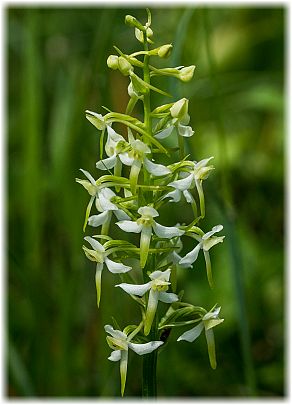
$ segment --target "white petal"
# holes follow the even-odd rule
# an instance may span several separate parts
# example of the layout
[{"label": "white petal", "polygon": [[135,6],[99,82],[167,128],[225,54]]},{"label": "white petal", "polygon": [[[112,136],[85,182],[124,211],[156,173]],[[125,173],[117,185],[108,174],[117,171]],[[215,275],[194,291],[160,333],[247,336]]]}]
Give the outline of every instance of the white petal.
[{"label": "white petal", "polygon": [[116,362],[121,360],[121,350],[115,350],[115,352],[114,350],[108,358],[108,360]]},{"label": "white petal", "polygon": [[166,128],[159,132],[154,135],[155,138],[159,139],[163,139],[167,137],[172,133],[174,127],[172,124],[171,126]]},{"label": "white petal", "polygon": [[130,218],[124,211],[120,209],[116,209],[114,212],[114,213],[119,221],[128,220],[130,220]]},{"label": "white petal", "polygon": [[103,210],[115,210],[117,209],[116,205],[111,202],[110,199],[113,197],[115,197],[115,193],[111,190],[108,188],[103,188],[99,193],[99,201],[100,205]]},{"label": "white petal", "polygon": [[118,263],[111,260],[107,258],[105,258],[105,262],[107,266],[109,271],[113,273],[123,273],[127,272],[133,268],[128,266],[127,266],[121,263]]},{"label": "white petal", "polygon": [[120,228],[121,229],[125,231],[125,232],[129,232],[140,233],[142,229],[142,225],[138,225],[137,222],[133,221],[130,221],[126,220],[124,221],[120,221],[116,223]]},{"label": "white petal", "polygon": [[107,126],[107,129],[108,135],[114,142],[118,143],[119,141],[123,141],[125,140],[123,136],[119,134],[113,129],[109,126]]},{"label": "white petal", "polygon": [[149,147],[143,142],[137,139],[132,142],[131,141],[131,145],[134,150],[142,153],[145,154],[151,153],[151,151]]},{"label": "white petal", "polygon": [[194,263],[197,259],[199,252],[202,247],[202,245],[200,242],[195,248],[184,257],[180,260],[179,264],[190,264]]},{"label": "white petal", "polygon": [[185,190],[190,189],[194,178],[193,174],[191,174],[185,178],[178,180],[172,182],[167,185],[171,186],[174,187],[174,188],[182,191]]},{"label": "white petal", "polygon": [[104,245],[102,245],[96,240],[89,236],[85,237],[84,236],[84,241],[85,240],[91,245],[93,249],[99,252],[104,252],[105,250],[103,246]]},{"label": "white petal", "polygon": [[90,173],[85,170],[81,169],[80,169],[90,182],[91,184],[96,185],[96,181],[95,180],[91,175]]},{"label": "white petal", "polygon": [[216,308],[212,311],[210,311],[205,315],[204,316],[202,319],[205,320],[218,318],[221,308],[222,307],[218,307]]},{"label": "white petal", "polygon": [[133,164],[134,160],[134,159],[135,158],[129,157],[128,153],[121,153],[120,152],[119,157],[121,161],[124,165],[131,166]]},{"label": "white petal", "polygon": [[111,169],[115,166],[117,158],[115,154],[114,155],[108,158],[104,159],[101,160],[96,163],[96,168],[101,169],[99,170],[104,170]]},{"label": "white petal", "polygon": [[190,203],[191,203],[195,200],[194,199],[192,195],[188,190],[184,190],[183,193],[185,197],[187,202]]},{"label": "white petal", "polygon": [[214,236],[211,237],[207,239],[203,240],[203,247],[204,251],[208,251],[210,248],[219,243],[222,243],[225,237],[225,236],[218,237]]},{"label": "white petal", "polygon": [[167,194],[166,194],[164,198],[171,198],[170,202],[179,202],[181,199],[181,191],[177,189],[173,190],[175,191],[170,192]]},{"label": "white petal", "polygon": [[95,227],[97,227],[103,224],[107,221],[109,214],[109,212],[107,211],[105,211],[100,214],[91,216],[88,219],[88,225]]},{"label": "white petal", "polygon": [[143,206],[138,209],[138,213],[142,216],[148,216],[155,217],[159,216],[159,213],[153,207],[147,206]]},{"label": "white petal", "polygon": [[168,174],[172,172],[166,167],[165,166],[160,164],[156,164],[150,161],[149,159],[145,158],[144,159],[144,165],[147,171],[151,174],[155,176],[163,176]]},{"label": "white petal", "polygon": [[197,169],[197,170],[202,168],[203,167],[207,166],[208,163],[210,163],[208,162],[214,158],[213,156],[208,158],[207,158],[200,161],[195,164],[195,169]]},{"label": "white petal", "polygon": [[109,334],[115,338],[119,339],[123,339],[126,340],[127,336],[125,333],[119,330],[115,330],[111,325],[106,325],[104,326],[105,332]]},{"label": "white petal", "polygon": [[204,326],[203,322],[200,322],[198,325],[186,332],[181,335],[177,340],[178,341],[185,340],[189,342],[193,342],[197,337],[199,337],[204,328]]},{"label": "white petal", "polygon": [[171,271],[172,270],[168,269],[164,271],[155,270],[157,271],[152,272],[149,276],[152,280],[159,279],[166,281],[169,281],[170,277]]},{"label": "white petal", "polygon": [[163,302],[166,303],[171,303],[177,301],[179,299],[177,295],[173,293],[163,292],[159,292],[159,294],[158,299]]},{"label": "white petal", "polygon": [[214,226],[211,231],[207,232],[202,238],[204,240],[208,238],[214,234],[221,231],[223,229],[223,225],[216,225],[218,226]]},{"label": "white petal", "polygon": [[154,226],[153,224],[153,229],[156,235],[161,238],[167,238],[169,239],[176,236],[180,236],[184,234],[184,231],[181,230],[176,227],[169,227],[163,226],[155,222]]},{"label": "white petal", "polygon": [[178,129],[179,135],[183,136],[184,137],[191,137],[194,133],[194,132],[190,126],[189,126],[178,124]]},{"label": "white petal", "polygon": [[151,288],[151,282],[148,282],[148,283],[140,285],[131,284],[123,283],[116,285],[115,286],[115,287],[119,287],[121,288],[127,293],[131,295],[135,295],[142,296]]},{"label": "white petal", "polygon": [[130,344],[128,345],[133,351],[139,355],[142,355],[150,353],[155,350],[165,342],[162,341],[153,341],[143,344],[128,343]]}]

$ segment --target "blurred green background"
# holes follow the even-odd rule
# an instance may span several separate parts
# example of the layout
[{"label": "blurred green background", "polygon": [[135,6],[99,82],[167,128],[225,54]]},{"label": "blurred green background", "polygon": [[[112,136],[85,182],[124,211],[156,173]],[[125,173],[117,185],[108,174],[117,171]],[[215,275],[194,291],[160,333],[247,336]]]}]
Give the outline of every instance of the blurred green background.
[{"label": "blurred green background", "polygon": [[[98,159],[98,132],[84,117],[85,108],[102,113],[102,104],[115,111],[123,111],[127,102],[127,78],[106,68],[106,60],[114,44],[128,53],[140,49],[132,30],[124,25],[124,14],[131,14],[144,22],[147,16],[143,8],[88,8],[22,7],[14,5],[6,8],[7,76],[8,232],[7,319],[7,395],[11,397],[119,397],[119,373],[117,365],[107,360],[110,350],[106,343],[103,325],[111,322],[112,314],[122,323],[138,321],[139,314],[134,302],[111,286],[117,280],[104,271],[101,310],[97,310],[95,302],[94,265],[87,260],[82,251],[82,226],[89,195],[75,181],[81,167],[96,175],[95,163]],[[194,79],[187,85],[162,78],[159,84],[176,98],[190,98],[189,109],[195,134],[188,142],[188,151],[197,160],[213,155],[216,169],[205,183],[207,218],[202,226],[205,231],[219,222],[224,225],[225,242],[211,251],[216,288],[212,291],[208,288],[202,257],[198,263],[201,271],[181,271],[178,280],[187,300],[210,309],[218,301],[225,322],[215,330],[218,366],[215,372],[209,366],[206,346],[203,336],[194,343],[175,344],[178,332],[174,332],[166,349],[160,352],[158,370],[158,394],[162,397],[243,397],[254,396],[280,397],[285,395],[284,262],[283,214],[284,209],[285,53],[285,7],[205,7],[181,8],[175,6],[152,9],[155,45],[173,42],[175,52],[160,66],[197,65]],[[126,396],[139,396],[141,385],[141,357],[132,355],[130,360]],[[169,101],[161,96],[154,96],[153,106]]]}]

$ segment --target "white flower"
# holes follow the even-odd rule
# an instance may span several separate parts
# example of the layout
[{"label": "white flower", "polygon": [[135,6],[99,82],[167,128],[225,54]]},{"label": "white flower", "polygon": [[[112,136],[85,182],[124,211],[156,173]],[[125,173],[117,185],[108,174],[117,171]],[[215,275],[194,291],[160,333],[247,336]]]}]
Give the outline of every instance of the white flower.
[{"label": "white flower", "polygon": [[203,330],[205,330],[205,334],[207,342],[209,358],[211,366],[214,370],[216,367],[216,362],[215,345],[214,334],[212,329],[216,326],[223,322],[225,320],[219,318],[219,314],[221,307],[215,309],[208,312],[202,317],[202,321],[197,325],[195,327],[184,333],[176,341],[186,340],[184,341],[192,342],[199,337]]},{"label": "white flower", "polygon": [[214,157],[209,157],[211,158],[204,159],[198,162],[194,162],[192,170],[190,170],[190,174],[183,178],[172,182],[167,185],[174,188],[175,190],[167,194],[164,198],[168,197],[172,198],[171,202],[176,202],[180,201],[182,193],[186,199],[187,203],[192,203],[194,200],[191,194],[188,190],[190,190],[196,187],[200,200],[201,216],[204,217],[205,213],[204,194],[203,192],[202,181],[206,179],[214,168],[212,165],[208,166],[209,161]]},{"label": "white flower", "polygon": [[121,221],[116,223],[120,228],[126,232],[141,233],[140,242],[140,264],[143,269],[147,260],[150,242],[151,241],[152,231],[160,238],[165,238],[170,239],[174,237],[180,236],[185,232],[175,227],[168,227],[158,224],[153,218],[159,216],[159,214],[153,207],[145,206],[139,208],[138,213],[142,216],[136,221]]},{"label": "white flower", "polygon": [[192,265],[197,259],[200,250],[202,249],[204,254],[206,264],[207,274],[208,280],[211,287],[213,287],[213,282],[212,278],[211,265],[210,257],[209,253],[209,249],[215,245],[223,242],[225,236],[218,237],[213,235],[218,232],[219,232],[223,229],[223,225],[217,225],[212,228],[212,230],[206,233],[201,236],[195,234],[195,237],[199,242],[197,246],[179,261],[179,264],[188,265]]},{"label": "white flower", "polygon": [[100,130],[104,130],[106,126],[106,122],[103,116],[102,115],[95,112],[89,111],[91,110],[86,110],[85,113],[86,113],[86,117],[96,128]]},{"label": "white flower", "polygon": [[107,126],[107,130],[108,136],[107,141],[105,145],[105,150],[107,154],[109,157],[101,160],[96,163],[96,167],[101,170],[108,170],[114,168],[118,163],[119,165],[118,157],[120,152],[121,152],[126,148],[128,144],[126,140],[122,136],[117,133],[108,125]]},{"label": "white flower", "polygon": [[[114,213],[118,220],[127,220],[131,218],[122,210],[117,207],[111,200],[111,199],[117,195],[110,189],[105,187],[106,188],[101,189],[98,195],[98,199],[96,199],[96,205],[101,213],[97,215],[93,215],[88,218],[88,223],[90,226],[97,227],[101,225],[109,223],[111,219],[112,213]],[[104,232],[101,233],[104,234]]]},{"label": "white flower", "polygon": [[92,261],[96,262],[96,273],[95,277],[97,296],[97,306],[99,306],[101,294],[101,277],[103,268],[105,264],[108,269],[111,273],[124,273],[130,271],[132,268],[121,263],[112,261],[107,257],[109,253],[105,249],[103,245],[102,245],[96,240],[89,236],[84,238],[91,246],[94,249],[90,249],[85,246],[82,247],[87,258]]},{"label": "white flower", "polygon": [[123,332],[119,330],[115,330],[111,325],[105,325],[104,330],[111,336],[107,336],[107,342],[113,350],[111,354],[108,359],[115,362],[120,361],[121,388],[121,393],[123,397],[125,388],[127,372],[128,356],[128,350],[129,348],[139,355],[147,354],[152,352],[162,345],[165,342],[161,341],[152,341],[147,343],[141,344],[131,342],[131,336],[128,336]]},{"label": "white flower", "polygon": [[134,295],[143,296],[149,290],[149,295],[147,308],[145,317],[144,328],[144,334],[148,335],[150,332],[153,320],[157,309],[158,301],[161,301],[165,303],[170,303],[174,302],[178,300],[178,296],[173,293],[167,293],[166,290],[168,289],[171,270],[169,269],[163,271],[157,271],[152,272],[149,276],[151,281],[145,284],[139,285],[123,283],[116,285],[116,287],[119,287],[129,294]]}]

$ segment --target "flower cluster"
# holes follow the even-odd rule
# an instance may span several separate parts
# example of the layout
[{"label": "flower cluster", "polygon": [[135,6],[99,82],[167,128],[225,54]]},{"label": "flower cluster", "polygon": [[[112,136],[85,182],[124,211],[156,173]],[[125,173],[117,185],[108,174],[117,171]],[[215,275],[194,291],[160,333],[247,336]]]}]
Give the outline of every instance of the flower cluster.
[{"label": "flower cluster", "polygon": [[[181,335],[176,340],[192,342],[205,330],[211,367],[216,367],[213,327],[222,322],[218,317],[220,308],[214,308],[208,312],[202,308],[183,302],[181,293],[176,293],[176,271],[193,268],[201,249],[205,259],[208,283],[213,287],[210,256],[209,250],[215,245],[223,241],[224,236],[213,236],[222,230],[222,225],[214,226],[211,231],[205,232],[197,226],[205,217],[205,202],[203,183],[214,169],[210,162],[213,157],[208,157],[199,161],[189,160],[185,157],[174,162],[169,159],[177,151],[182,154],[181,144],[184,139],[193,136],[194,131],[190,125],[189,101],[184,98],[151,109],[150,95],[153,91],[169,97],[166,92],[151,84],[151,76],[170,76],[187,83],[193,77],[195,66],[168,68],[157,68],[149,63],[150,57],[167,58],[173,47],[169,44],[150,49],[153,42],[150,11],[145,26],[132,16],[126,16],[125,23],[134,28],[137,40],[143,44],[143,50],[127,55],[115,47],[118,55],[110,55],[107,61],[108,67],[119,71],[129,79],[128,93],[129,101],[125,113],[108,112],[103,115],[86,109],[86,117],[100,133],[99,137],[100,153],[96,166],[100,175],[96,179],[87,171],[80,169],[86,178],[76,180],[88,193],[90,197],[85,216],[84,231],[89,227],[98,229],[97,234],[83,238],[90,246],[82,246],[86,257],[96,263],[95,281],[98,307],[101,301],[102,272],[105,267],[120,280],[115,286],[125,292],[140,305],[142,316],[140,324],[126,326],[123,331],[106,324],[107,342],[113,351],[108,360],[120,362],[121,388],[122,396],[125,389],[129,348],[139,355],[148,355],[164,344],[163,331],[199,322],[196,326]],[[184,199],[194,216],[191,224],[164,224],[160,216],[166,206],[174,205]],[[176,134],[179,147],[173,150],[163,144],[164,139]],[[144,120],[134,117],[132,113],[135,106],[139,107],[139,103],[143,106]],[[190,238],[196,243],[189,252],[185,251],[184,241]],[[134,269],[140,272],[142,283],[137,285],[132,274]],[[159,320],[158,305],[167,308],[164,316]],[[122,133],[117,133],[115,123],[122,124],[126,130]],[[167,165],[161,163],[160,158],[163,154],[170,161]],[[120,239],[112,238],[117,233],[125,236]],[[155,336],[158,340],[149,340],[149,336]],[[97,212],[91,213],[93,206]]]}]

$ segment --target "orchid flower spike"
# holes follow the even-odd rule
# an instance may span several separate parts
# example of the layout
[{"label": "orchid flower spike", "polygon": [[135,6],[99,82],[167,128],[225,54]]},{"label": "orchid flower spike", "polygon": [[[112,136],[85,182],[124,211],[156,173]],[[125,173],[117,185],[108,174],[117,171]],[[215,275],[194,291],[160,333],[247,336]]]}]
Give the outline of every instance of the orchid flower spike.
[{"label": "orchid flower spike", "polygon": [[205,331],[205,335],[206,337],[210,364],[213,369],[216,369],[217,363],[216,364],[215,342],[213,328],[221,323],[225,320],[219,318],[219,314],[221,307],[217,307],[216,309],[213,309],[205,314],[202,318],[201,322],[193,328],[182,334],[177,340],[178,341],[184,340],[190,342],[192,342],[199,337],[203,330]]},{"label": "orchid flower spike", "polygon": [[121,394],[123,397],[125,388],[127,374],[128,354],[128,350],[129,348],[139,355],[147,354],[152,352],[162,345],[165,342],[161,341],[151,341],[147,343],[140,344],[131,342],[131,335],[128,336],[123,332],[119,330],[115,330],[111,325],[105,325],[104,329],[108,335],[106,339],[108,344],[113,351],[112,352],[108,359],[115,362],[120,361],[121,390]]},{"label": "orchid flower spike", "polygon": [[87,236],[88,237],[83,238],[91,245],[92,249],[90,249],[83,245],[83,249],[86,256],[89,260],[96,262],[96,270],[95,279],[97,295],[97,306],[99,307],[100,300],[101,294],[101,277],[103,268],[105,264],[108,269],[111,273],[124,273],[130,271],[132,267],[127,266],[119,262],[112,261],[107,257],[110,253],[106,252],[105,248],[98,241],[91,237]]},{"label": "orchid flower spike", "polygon": [[151,281],[145,284],[139,285],[123,283],[116,285],[116,287],[120,287],[126,292],[131,295],[143,296],[148,290],[149,292],[148,303],[145,317],[144,326],[144,334],[147,336],[150,332],[154,317],[157,309],[158,301],[161,301],[165,303],[171,303],[179,300],[177,294],[166,292],[170,284],[169,280],[170,278],[171,271],[172,270],[168,269],[164,271],[159,271],[159,270],[152,272],[149,276]]},{"label": "orchid flower spike", "polygon": [[223,229],[223,225],[217,225],[212,228],[212,230],[206,233],[201,236],[197,235],[194,235],[195,239],[199,241],[198,245],[191,251],[179,261],[179,264],[188,265],[192,265],[197,259],[200,250],[202,249],[203,251],[206,264],[207,275],[209,284],[212,289],[213,287],[213,283],[210,258],[209,249],[215,245],[223,242],[225,236],[212,236],[216,233],[219,232]]},{"label": "orchid flower spike", "polygon": [[175,227],[167,227],[159,224],[153,219],[159,216],[159,214],[153,207],[147,206],[138,208],[138,213],[142,216],[135,221],[127,221],[129,220],[121,221],[116,223],[120,228],[126,232],[141,233],[140,242],[140,264],[142,268],[144,268],[147,260],[151,238],[152,236],[152,230],[160,238],[165,238],[170,239],[174,237],[180,236],[185,232]]}]

